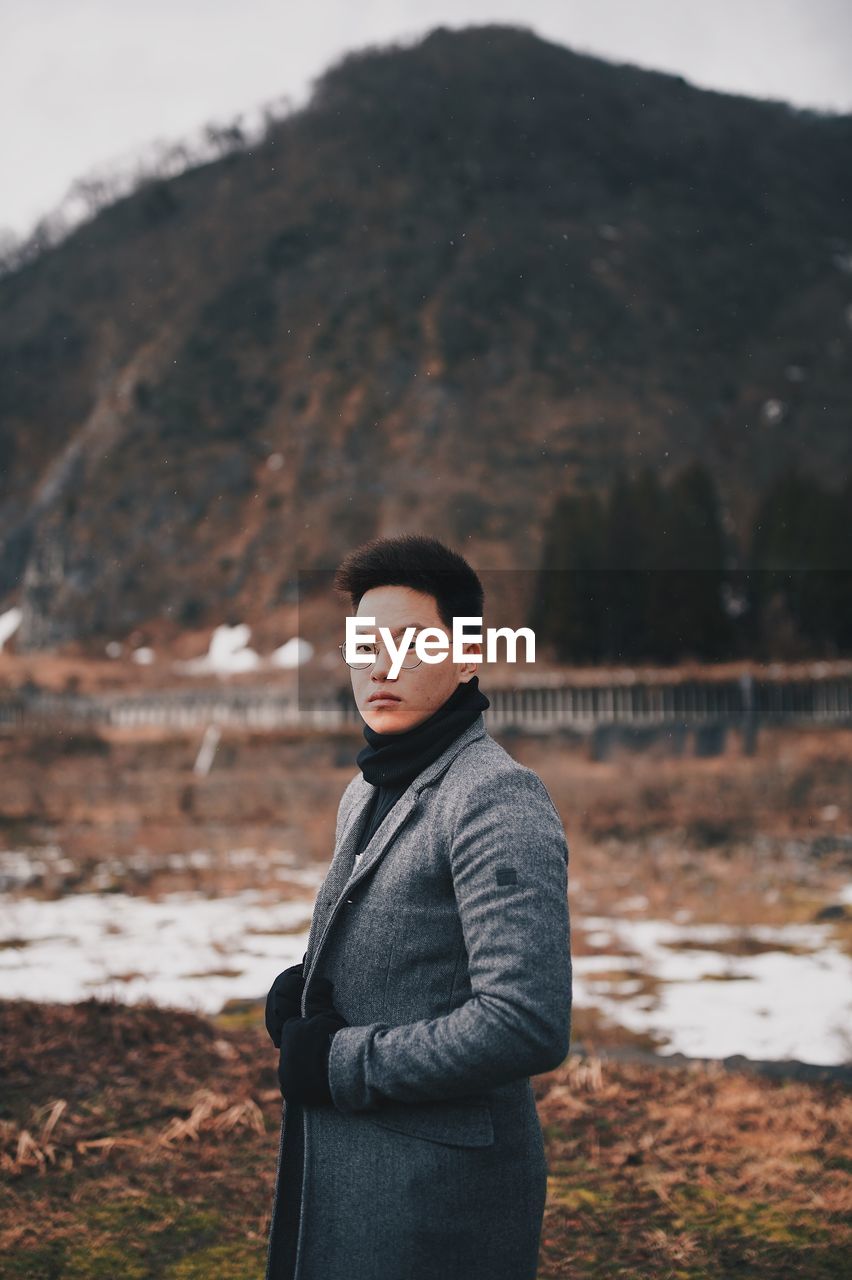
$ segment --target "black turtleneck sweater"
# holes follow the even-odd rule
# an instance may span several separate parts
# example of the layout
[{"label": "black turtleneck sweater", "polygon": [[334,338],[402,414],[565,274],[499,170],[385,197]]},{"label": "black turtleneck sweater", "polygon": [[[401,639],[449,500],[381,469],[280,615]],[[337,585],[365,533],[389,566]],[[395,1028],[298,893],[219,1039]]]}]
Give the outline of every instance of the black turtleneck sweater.
[{"label": "black turtleneck sweater", "polygon": [[377,732],[365,724],[363,732],[367,744],[359,753],[356,759],[365,780],[376,788],[359,842],[356,857],[362,852],[383,819],[415,778],[431,763],[490,706],[490,701],[478,687],[478,676],[474,675],[470,681],[459,684],[452,694],[429,718],[407,730],[394,734]]}]

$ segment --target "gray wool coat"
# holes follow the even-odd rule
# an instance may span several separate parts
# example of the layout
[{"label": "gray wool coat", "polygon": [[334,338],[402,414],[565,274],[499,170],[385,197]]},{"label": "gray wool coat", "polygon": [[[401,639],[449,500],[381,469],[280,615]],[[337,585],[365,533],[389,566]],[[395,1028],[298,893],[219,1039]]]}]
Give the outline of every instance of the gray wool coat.
[{"label": "gray wool coat", "polygon": [[481,716],[414,780],[377,828],[356,869],[353,856],[374,789],[358,772],[340,801],[333,859],[315,905],[305,960],[305,998],[320,973],[334,982],[334,1004],[349,1022],[330,1043],[329,1078],[334,1106],[284,1106],[267,1263],[268,1280],[535,1280],[548,1170],[530,1077],[559,1066],[569,1050],[572,978],[567,882],[568,847],[560,819],[541,779],[514,759],[491,737]]}]

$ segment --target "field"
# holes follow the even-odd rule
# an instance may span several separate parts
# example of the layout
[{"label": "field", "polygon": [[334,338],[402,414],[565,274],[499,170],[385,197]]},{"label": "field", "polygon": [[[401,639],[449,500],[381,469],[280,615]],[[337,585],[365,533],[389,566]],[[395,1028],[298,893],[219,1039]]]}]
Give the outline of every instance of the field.
[{"label": "field", "polygon": [[[274,1055],[255,1013],[207,1021],[190,1014],[96,1002],[62,1005],[1,1004],[0,1066],[5,1081],[2,1126],[5,1192],[0,1210],[0,1274],[9,1278],[75,1277],[252,1280],[262,1275],[280,1106],[274,1074]],[[558,1277],[784,1277],[836,1280],[847,1260],[852,1199],[852,1100],[842,1084],[779,1082],[702,1065],[663,1068],[570,1055],[563,1067],[535,1081],[551,1172],[539,1276]]]},{"label": "field", "polygon": [[[677,1044],[654,1027],[654,1004],[671,983],[626,944],[617,929],[677,920],[682,930],[727,926],[723,941],[670,944],[671,963],[715,950],[723,965],[755,964],[779,953],[792,965],[832,954],[845,963],[852,951],[849,897],[852,732],[762,731],[757,755],[744,758],[733,739],[725,755],[709,759],[623,752],[600,763],[577,741],[514,737],[503,745],[541,774],[562,814],[571,848],[572,949],[584,1000],[575,1007],[571,1054],[559,1069],[534,1081],[552,1172],[538,1275],[550,1277],[835,1277],[842,1274],[852,1238],[850,1055],[835,1037],[831,1068],[728,1069],[738,1064],[671,1057]],[[38,1003],[24,999],[0,1002],[0,1146],[4,1192],[0,1204],[0,1277],[258,1277],[263,1271],[280,1105],[258,989],[207,1014],[103,998],[51,999],[49,981]],[[226,905],[248,890],[305,904],[329,854],[336,800],[351,772],[359,736],[235,736],[222,741],[209,777],[192,774],[198,740],[91,737],[0,739],[0,803],[5,911],[87,902],[95,894],[156,906],[179,892]],[[762,943],[760,929],[818,929],[821,951],[814,942]],[[0,955],[24,965],[31,940],[7,937]],[[806,1004],[819,1010],[829,988],[806,991]],[[692,990],[721,990],[709,970]],[[780,1035],[787,1026],[776,1009],[769,1020]],[[805,1045],[792,1058],[818,1064]],[[642,1028],[628,1016],[647,1003]],[[729,973],[725,990],[750,986]],[[272,939],[269,977],[279,968]]]}]

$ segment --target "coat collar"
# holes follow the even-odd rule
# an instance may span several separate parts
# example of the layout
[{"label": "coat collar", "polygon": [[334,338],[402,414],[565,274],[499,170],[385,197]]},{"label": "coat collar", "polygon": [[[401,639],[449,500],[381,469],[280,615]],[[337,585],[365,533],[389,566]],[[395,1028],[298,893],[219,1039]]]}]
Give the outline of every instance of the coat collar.
[{"label": "coat collar", "polygon": [[376,789],[361,776],[356,778],[354,796],[346,824],[336,847],[325,883],[325,899],[330,909],[310,963],[314,967],[342,898],[375,867],[392,843],[397,833],[418,806],[421,792],[440,777],[464,748],[487,734],[482,712],[478,717],[428,766],[412,782],[382,821],[365,848],[358,865],[354,865],[354,857],[369,802]]},{"label": "coat collar", "polygon": [[[439,778],[463,749],[472,742],[486,734],[484,717],[482,713],[429,765],[415,777],[383,820],[363,851],[357,868],[353,868],[349,881],[349,885],[360,879],[365,872],[374,866],[390,844],[399,829],[418,805],[421,792]],[[340,855],[345,868],[354,860],[354,850],[361,832],[370,800],[377,789],[362,778],[358,780],[348,822],[340,841]]]},{"label": "coat collar", "polygon": [[[460,751],[472,741],[486,734],[483,714],[480,712],[476,719],[453,740],[442,753],[416,776],[403,793],[403,799],[411,790],[417,795],[443,773]],[[362,773],[356,777],[354,790],[355,796],[350,811],[347,827],[357,821],[365,806],[377,788],[365,780]]]}]

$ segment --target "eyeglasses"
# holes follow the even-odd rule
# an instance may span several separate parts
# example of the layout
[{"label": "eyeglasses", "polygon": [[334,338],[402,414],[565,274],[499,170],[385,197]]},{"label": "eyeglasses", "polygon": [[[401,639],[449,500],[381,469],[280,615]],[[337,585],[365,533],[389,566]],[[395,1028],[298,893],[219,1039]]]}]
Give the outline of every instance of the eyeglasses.
[{"label": "eyeglasses", "polygon": [[[346,656],[346,646],[345,642],[337,646],[340,651],[344,661],[351,667],[357,669],[366,669],[374,664],[379,655],[379,646],[369,643],[358,643],[355,647],[355,660],[348,660]],[[405,653],[401,665],[405,669],[411,669],[421,664],[422,659],[417,656],[414,646],[410,644]]]}]

